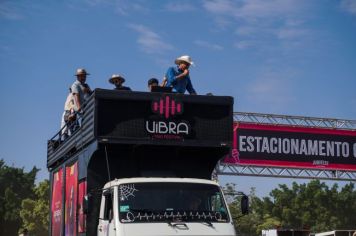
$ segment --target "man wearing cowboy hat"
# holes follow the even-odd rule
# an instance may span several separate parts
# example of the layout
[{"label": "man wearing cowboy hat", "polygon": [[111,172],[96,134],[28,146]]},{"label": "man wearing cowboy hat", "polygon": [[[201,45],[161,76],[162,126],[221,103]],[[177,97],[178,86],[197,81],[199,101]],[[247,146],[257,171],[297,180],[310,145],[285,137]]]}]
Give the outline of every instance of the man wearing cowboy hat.
[{"label": "man wearing cowboy hat", "polygon": [[196,92],[192,84],[189,73],[189,67],[194,64],[190,56],[186,55],[179,57],[175,60],[176,67],[170,67],[167,71],[165,75],[166,82],[165,85],[167,87],[173,87],[173,91],[184,94],[186,90],[191,94],[196,95]]},{"label": "man wearing cowboy hat", "polygon": [[115,86],[114,90],[125,91],[131,91],[130,87],[123,86],[124,81],[125,83],[125,78],[122,76],[117,74],[113,74],[109,80],[110,83],[115,85]]},{"label": "man wearing cowboy hat", "polygon": [[92,92],[89,86],[84,82],[86,82],[86,78],[89,73],[87,73],[85,69],[79,68],[76,72],[75,76],[77,77],[77,80],[72,84],[71,89],[74,98],[75,110],[75,111],[79,111],[84,107],[82,107],[86,100]]}]

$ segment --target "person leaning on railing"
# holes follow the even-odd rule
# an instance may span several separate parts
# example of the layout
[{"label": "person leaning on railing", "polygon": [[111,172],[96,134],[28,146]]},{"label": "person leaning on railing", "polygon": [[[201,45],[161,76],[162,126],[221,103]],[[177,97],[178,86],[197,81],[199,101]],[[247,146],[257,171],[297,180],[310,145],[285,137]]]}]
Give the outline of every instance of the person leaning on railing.
[{"label": "person leaning on railing", "polygon": [[74,102],[73,95],[71,89],[72,88],[69,88],[69,92],[65,103],[64,106],[64,110],[61,121],[61,135],[63,140],[67,138],[72,133],[73,129],[73,124],[76,119],[76,115],[74,109]]},{"label": "person leaning on railing", "polygon": [[74,105],[73,107],[76,114],[75,120],[71,126],[71,130],[74,131],[80,126],[79,120],[79,116],[83,111],[84,106],[89,97],[92,92],[92,91],[89,86],[86,82],[86,78],[89,73],[87,73],[85,69],[79,68],[76,73],[77,80],[73,83],[71,87],[71,91],[73,96]]},{"label": "person leaning on railing", "polygon": [[82,107],[86,100],[92,92],[88,84],[86,84],[86,78],[89,73],[87,73],[85,69],[79,68],[76,73],[77,80],[72,84],[71,88],[74,99],[75,110],[76,112],[81,111],[83,107]]}]

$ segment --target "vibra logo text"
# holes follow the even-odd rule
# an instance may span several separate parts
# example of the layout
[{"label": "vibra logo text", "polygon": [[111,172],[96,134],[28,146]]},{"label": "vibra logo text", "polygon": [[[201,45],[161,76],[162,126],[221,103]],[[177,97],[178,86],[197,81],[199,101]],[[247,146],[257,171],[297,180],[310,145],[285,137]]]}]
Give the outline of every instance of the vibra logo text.
[{"label": "vibra logo text", "polygon": [[146,129],[149,133],[154,134],[178,134],[176,135],[182,134],[189,135],[189,126],[187,123],[183,122],[176,123],[171,121],[146,121]]}]

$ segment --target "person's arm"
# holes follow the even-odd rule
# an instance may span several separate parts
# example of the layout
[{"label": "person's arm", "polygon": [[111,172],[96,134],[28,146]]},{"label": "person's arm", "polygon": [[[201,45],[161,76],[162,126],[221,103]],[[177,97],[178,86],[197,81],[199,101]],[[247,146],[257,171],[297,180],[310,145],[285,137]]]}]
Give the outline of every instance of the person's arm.
[{"label": "person's arm", "polygon": [[86,93],[90,95],[92,92],[92,91],[88,84],[85,83],[83,86],[84,86],[84,93]]},{"label": "person's arm", "polygon": [[178,80],[185,78],[187,76],[189,76],[189,71],[188,69],[184,70],[185,71],[178,75],[176,75],[177,73],[173,67],[170,67],[167,72],[165,78],[166,76],[167,82],[166,84],[165,82],[165,86],[168,87],[173,86],[176,82]]},{"label": "person's arm", "polygon": [[167,79],[166,75],[165,75],[161,84],[161,87],[165,87],[167,83]]},{"label": "person's arm", "polygon": [[180,74],[176,76],[175,75],[175,79],[182,79],[187,76],[189,75],[189,70],[187,69],[185,69],[184,72],[183,72]]},{"label": "person's arm", "polygon": [[171,67],[167,70],[165,77],[166,80],[165,87],[169,87],[173,86],[173,85],[175,82],[175,74],[176,74],[174,69],[175,68]]},{"label": "person's arm", "polygon": [[188,81],[187,86],[186,88],[188,92],[192,95],[197,95],[197,94],[194,88],[193,87],[192,83],[191,82],[190,77],[188,77]]},{"label": "person's arm", "polygon": [[80,97],[79,93],[79,89],[80,89],[78,85],[74,83],[71,88],[72,93],[73,95],[74,103],[77,109],[77,111],[80,111],[81,109]]},{"label": "person's arm", "polygon": [[74,101],[79,112],[81,110],[81,106],[79,94],[77,93],[73,93]]}]

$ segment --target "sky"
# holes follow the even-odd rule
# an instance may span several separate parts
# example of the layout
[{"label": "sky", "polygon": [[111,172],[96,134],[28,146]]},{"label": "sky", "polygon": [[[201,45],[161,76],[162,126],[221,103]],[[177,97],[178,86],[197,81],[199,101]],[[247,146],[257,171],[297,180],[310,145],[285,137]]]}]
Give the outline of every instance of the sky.
[{"label": "sky", "polygon": [[[234,111],[345,119],[356,120],[356,0],[324,0],[320,1],[300,0],[182,0],[178,1],[82,0],[51,1],[27,0],[0,0],[0,104],[2,108],[0,124],[0,159],[4,159],[7,165],[24,168],[28,172],[34,165],[40,169],[37,182],[49,177],[46,167],[47,141],[59,130],[61,117],[69,86],[75,81],[76,68],[85,68],[90,74],[87,81],[91,88],[113,88],[107,81],[112,74],[122,74],[126,79],[125,85],[137,91],[147,91],[147,79],[155,77],[161,81],[168,67],[174,65],[174,59],[182,55],[190,55],[197,66],[191,68],[190,73],[193,85],[199,94],[229,95],[235,97]],[[222,176],[219,181],[236,183],[239,189],[246,191],[255,186],[257,195],[264,196],[281,183],[289,184],[296,180],[258,177]]]}]

